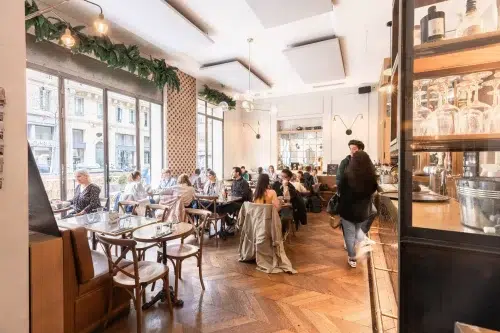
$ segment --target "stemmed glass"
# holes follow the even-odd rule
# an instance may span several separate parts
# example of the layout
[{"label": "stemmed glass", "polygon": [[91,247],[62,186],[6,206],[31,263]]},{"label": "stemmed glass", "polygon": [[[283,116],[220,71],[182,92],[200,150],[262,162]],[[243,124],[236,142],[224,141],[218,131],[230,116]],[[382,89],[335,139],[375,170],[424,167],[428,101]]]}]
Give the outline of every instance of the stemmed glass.
[{"label": "stemmed glass", "polygon": [[441,78],[435,80],[434,83],[438,85],[440,94],[440,102],[439,106],[436,110],[436,115],[438,130],[438,135],[449,135],[455,133],[456,128],[455,127],[458,122],[458,115],[459,109],[453,105],[449,103],[448,97],[448,93],[449,87],[454,81],[458,79],[458,76],[450,76]]},{"label": "stemmed glass", "polygon": [[422,105],[422,101],[421,96],[426,93],[422,91],[422,87],[429,84],[430,80],[417,80],[412,83],[416,91],[414,89],[413,118],[413,134],[416,136],[425,135],[426,131],[426,119],[432,110]]},{"label": "stemmed glass", "polygon": [[460,109],[458,115],[458,121],[456,133],[462,134],[466,134],[468,130],[467,127],[467,120],[469,109],[469,107],[472,102],[472,91],[470,82],[466,81],[463,81],[457,84],[457,88],[458,100],[460,100],[460,96],[465,92],[465,103]]},{"label": "stemmed glass", "polygon": [[482,133],[484,130],[484,119],[487,118],[491,106],[485,103],[479,102],[479,90],[481,82],[486,78],[494,74],[490,71],[485,71],[483,72],[479,72],[466,75],[462,78],[466,81],[469,81],[474,88],[474,100],[470,103],[469,108],[467,119],[467,126],[468,130],[467,133],[472,134]]},{"label": "stemmed glass", "polygon": [[495,74],[495,79],[484,82],[483,86],[489,86],[493,87],[493,105],[485,114],[485,120],[484,133],[496,133],[500,132],[500,93],[499,89],[500,85],[500,72]]},{"label": "stemmed glass", "polygon": [[438,132],[438,128],[436,108],[430,103],[436,101],[436,95],[437,97],[437,103],[438,101],[437,107],[441,106],[442,101],[439,91],[439,86],[435,84],[428,86],[429,96],[435,98],[429,98],[427,105],[431,111],[427,117],[424,126],[426,130],[426,135],[435,135],[439,134]]}]

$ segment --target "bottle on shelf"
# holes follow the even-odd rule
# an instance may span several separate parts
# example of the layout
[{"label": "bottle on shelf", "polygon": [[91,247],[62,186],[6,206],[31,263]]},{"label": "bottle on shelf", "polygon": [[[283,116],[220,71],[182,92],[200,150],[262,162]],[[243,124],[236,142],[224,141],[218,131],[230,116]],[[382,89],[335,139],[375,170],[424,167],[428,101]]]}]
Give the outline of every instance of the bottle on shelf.
[{"label": "bottle on shelf", "polygon": [[471,36],[472,35],[479,34],[483,32],[483,22],[481,18],[480,14],[477,9],[477,0],[466,0],[466,10],[465,15],[462,20],[457,29],[457,37]]},{"label": "bottle on shelf", "polygon": [[442,11],[437,11],[435,6],[431,6],[428,10],[428,14],[427,16],[428,20],[427,24],[429,25],[427,30],[428,36],[427,40],[430,41],[428,42],[441,40],[445,38],[445,13]]}]

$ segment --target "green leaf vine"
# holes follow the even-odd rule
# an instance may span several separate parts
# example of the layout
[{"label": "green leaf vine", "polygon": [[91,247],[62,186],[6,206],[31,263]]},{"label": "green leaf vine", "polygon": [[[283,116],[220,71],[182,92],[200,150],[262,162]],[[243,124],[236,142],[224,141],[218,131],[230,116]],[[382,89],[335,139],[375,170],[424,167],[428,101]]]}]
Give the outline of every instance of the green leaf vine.
[{"label": "green leaf vine", "polygon": [[[141,56],[137,45],[114,44],[107,36],[91,36],[82,32],[87,26],[76,26],[74,27],[58,18],[40,15],[24,22],[26,31],[34,27],[36,41],[58,41],[61,45],[60,38],[64,34],[66,27],[70,30],[76,42],[71,51],[76,54],[93,54],[96,58],[105,63],[112,68],[124,68],[140,77],[153,81],[160,90],[166,85],[169,89],[175,89],[178,93],[180,90],[180,82],[177,72],[177,68],[166,64],[165,60],[151,57],[149,59]],[[40,10],[34,1],[25,0],[25,16]]]},{"label": "green leaf vine", "polygon": [[199,95],[209,102],[216,105],[224,101],[228,104],[229,108],[229,110],[234,110],[236,107],[236,101],[227,95],[217,90],[209,88],[207,85],[204,85],[204,90],[199,93]]}]

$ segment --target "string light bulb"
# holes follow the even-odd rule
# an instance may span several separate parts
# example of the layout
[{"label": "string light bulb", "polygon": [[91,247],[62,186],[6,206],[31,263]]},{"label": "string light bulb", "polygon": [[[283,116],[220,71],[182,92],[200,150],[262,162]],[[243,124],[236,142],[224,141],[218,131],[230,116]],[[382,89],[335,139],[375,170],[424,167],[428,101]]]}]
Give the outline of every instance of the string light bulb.
[{"label": "string light bulb", "polygon": [[74,46],[75,44],[75,40],[71,33],[70,29],[66,27],[65,32],[61,37],[61,41],[64,45],[65,47],[70,48]]},{"label": "string light bulb", "polygon": [[108,29],[108,25],[104,18],[104,16],[102,12],[101,12],[98,17],[94,22],[94,26],[97,32],[101,34],[101,35],[105,35],[107,33]]}]

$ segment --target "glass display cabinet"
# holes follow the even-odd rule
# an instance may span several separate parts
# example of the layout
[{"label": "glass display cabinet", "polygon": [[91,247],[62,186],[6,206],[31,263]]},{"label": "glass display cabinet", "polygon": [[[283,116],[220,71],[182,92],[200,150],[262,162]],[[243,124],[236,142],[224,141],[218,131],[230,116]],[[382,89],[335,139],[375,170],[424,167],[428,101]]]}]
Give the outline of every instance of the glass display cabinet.
[{"label": "glass display cabinet", "polygon": [[391,147],[392,153],[398,156],[399,178],[399,198],[389,202],[397,212],[399,239],[399,332],[453,332],[455,322],[460,321],[492,329],[500,329],[500,322],[493,309],[500,309],[500,201],[500,32],[498,28],[498,2],[494,0],[395,0],[393,10],[393,26],[392,75],[392,120],[398,134]]}]

